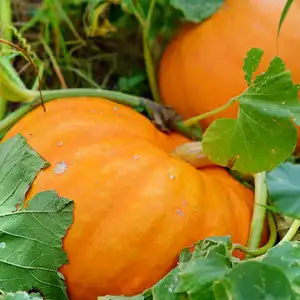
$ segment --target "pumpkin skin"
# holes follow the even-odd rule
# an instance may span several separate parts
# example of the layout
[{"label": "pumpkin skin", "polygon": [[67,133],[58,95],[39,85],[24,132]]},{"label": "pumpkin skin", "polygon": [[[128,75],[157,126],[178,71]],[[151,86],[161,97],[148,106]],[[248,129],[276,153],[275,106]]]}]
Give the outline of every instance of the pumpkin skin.
[{"label": "pumpkin skin", "polygon": [[[263,48],[264,54],[260,66],[256,74],[265,71],[271,59],[277,55],[277,30],[279,19],[285,4],[287,0],[225,0],[224,4],[213,16],[202,23],[194,25],[188,24],[182,27],[166,48],[161,58],[159,69],[159,88],[163,102],[174,107],[185,119],[197,115],[202,114],[223,105],[231,98],[239,95],[247,88],[242,67],[247,51],[255,47]],[[283,24],[279,39],[278,55],[283,59],[287,67],[292,73],[293,82],[300,83],[300,62],[299,58],[300,48],[300,0],[295,0]],[[205,130],[215,119],[222,117],[231,118],[237,117],[238,104],[235,104],[219,114],[205,119],[200,123]],[[300,136],[300,132],[298,128],[298,137]],[[298,138],[298,147],[300,142]]]},{"label": "pumpkin skin", "polygon": [[[181,250],[204,238],[231,234],[234,242],[246,245],[248,238],[253,206],[253,193],[230,176],[225,169],[218,167],[197,170],[188,164],[171,156],[169,152],[176,146],[189,140],[177,134],[166,135],[157,130],[147,119],[131,109],[104,99],[88,98],[81,97],[76,99],[58,99],[46,104],[47,112],[43,112],[42,108],[37,108],[20,120],[7,134],[4,140],[19,133],[23,135],[31,146],[52,165],[38,174],[26,197],[29,201],[36,193],[46,190],[55,190],[62,196],[74,200],[74,222],[63,241],[63,245],[70,262],[59,270],[65,275],[69,295],[72,300],[82,299],[91,300],[102,295],[133,295],[139,293],[153,285],[175,266]],[[55,173],[55,166],[63,160],[69,167],[61,174]]]}]

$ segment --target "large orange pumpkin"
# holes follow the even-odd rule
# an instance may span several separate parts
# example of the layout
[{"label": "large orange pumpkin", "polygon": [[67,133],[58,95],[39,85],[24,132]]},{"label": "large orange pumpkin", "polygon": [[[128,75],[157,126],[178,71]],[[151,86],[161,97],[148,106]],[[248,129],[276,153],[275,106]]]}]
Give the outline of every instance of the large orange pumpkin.
[{"label": "large orange pumpkin", "polygon": [[[265,71],[270,60],[277,55],[277,28],[286,0],[225,0],[223,6],[210,18],[200,24],[183,26],[167,47],[162,56],[159,71],[159,84],[161,96],[164,103],[172,106],[186,118],[201,114],[223,105],[231,98],[237,96],[245,90],[246,85],[242,68],[247,51],[254,47],[262,48],[265,52],[258,72]],[[300,83],[300,0],[295,0],[283,24],[279,39],[278,54],[286,64],[287,68],[291,70],[294,82]],[[217,118],[222,117],[234,118],[237,114],[238,104],[215,116],[205,119],[201,124],[205,128]]]},{"label": "large orange pumpkin", "polygon": [[176,134],[168,136],[157,130],[148,119],[131,109],[104,99],[82,98],[73,99],[58,99],[46,104],[47,112],[43,112],[42,108],[38,108],[29,113],[8,132],[5,139],[21,133],[38,153],[51,163],[50,167],[39,173],[26,197],[30,200],[35,193],[54,188],[60,195],[75,200],[74,223],[68,231],[63,243],[64,248],[68,255],[70,264],[61,267],[61,272],[65,275],[70,299],[94,299],[98,296],[109,294],[130,295],[136,294],[153,285],[176,265],[178,255],[183,248],[188,247],[197,241],[211,236],[231,234],[233,241],[245,245],[247,242],[253,207],[253,193],[230,176],[225,169],[216,167],[199,170],[169,154],[174,147],[188,140]]}]

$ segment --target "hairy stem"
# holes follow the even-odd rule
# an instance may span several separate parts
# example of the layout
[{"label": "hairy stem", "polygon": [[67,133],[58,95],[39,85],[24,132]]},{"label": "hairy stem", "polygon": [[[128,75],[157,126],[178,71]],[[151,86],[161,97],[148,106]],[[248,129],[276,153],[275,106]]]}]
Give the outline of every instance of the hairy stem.
[{"label": "hairy stem", "polygon": [[196,124],[200,121],[208,117],[213,116],[223,111],[229,107],[235,102],[237,101],[237,98],[232,98],[225,104],[215,109],[205,113],[191,118],[184,121],[184,124],[187,126],[191,126]]},{"label": "hairy stem", "polygon": [[280,244],[281,244],[286,241],[291,241],[297,233],[298,230],[300,226],[300,220],[296,219],[295,219],[292,224],[288,231],[279,243]]},{"label": "hairy stem", "polygon": [[259,247],[262,233],[264,225],[266,209],[267,201],[267,195],[266,176],[266,172],[261,172],[254,175],[255,182],[255,202],[252,220],[251,225],[250,234],[248,244],[248,248],[255,249]]},{"label": "hairy stem", "polygon": [[262,247],[255,249],[249,249],[249,248],[242,245],[236,244],[233,248],[240,251],[244,252],[252,256],[259,256],[264,254],[265,253],[275,245],[277,237],[277,230],[276,225],[273,214],[270,212],[267,213],[268,220],[268,224],[270,232],[270,234],[268,242]]}]

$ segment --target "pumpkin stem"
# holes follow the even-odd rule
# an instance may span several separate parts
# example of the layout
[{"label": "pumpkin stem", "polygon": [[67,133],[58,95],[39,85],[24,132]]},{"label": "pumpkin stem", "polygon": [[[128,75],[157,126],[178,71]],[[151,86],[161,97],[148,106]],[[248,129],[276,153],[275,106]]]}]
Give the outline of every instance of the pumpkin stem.
[{"label": "pumpkin stem", "polygon": [[252,219],[249,239],[248,242],[248,248],[254,249],[258,248],[260,243],[264,225],[266,209],[267,201],[267,195],[266,176],[266,172],[262,172],[254,174],[255,184],[255,202]]},{"label": "pumpkin stem", "polygon": [[[45,103],[59,98],[99,97],[108,99],[117,103],[122,104],[143,112],[148,116],[161,131],[168,132],[174,130],[181,133],[191,139],[201,139],[202,135],[198,128],[194,127],[186,127],[181,120],[181,118],[173,109],[154,102],[148,99],[126,94],[120,92],[101,89],[66,89],[42,91],[43,96],[43,100]],[[0,122],[0,132],[7,130],[26,114],[34,108],[41,104],[39,92],[21,87],[12,81],[6,73],[0,71],[0,82],[3,87],[1,91],[2,94],[9,94],[9,100],[17,99],[27,103],[12,113],[10,115]]]},{"label": "pumpkin stem", "polygon": [[273,214],[270,212],[267,213],[268,223],[270,233],[268,242],[263,246],[259,248],[255,249],[249,249],[249,248],[242,245],[238,244],[233,245],[233,250],[238,250],[248,254],[252,256],[259,256],[264,254],[265,253],[275,245],[277,238],[277,229]]},{"label": "pumpkin stem", "polygon": [[295,219],[292,224],[288,231],[279,243],[280,244],[281,244],[286,241],[291,241],[297,233],[300,226],[300,220],[296,219]]},{"label": "pumpkin stem", "polygon": [[238,97],[237,97],[230,99],[226,104],[210,111],[197,116],[191,118],[184,121],[184,124],[187,126],[191,126],[196,124],[200,121],[208,117],[214,116],[215,115],[225,110],[231,106],[234,102],[238,101]]},{"label": "pumpkin stem", "polygon": [[177,158],[179,158],[195,167],[196,168],[200,168],[210,166],[216,166],[216,164],[215,164],[209,160],[209,159],[203,152],[202,146],[202,142],[198,141],[197,142],[193,142],[185,143],[176,147],[171,154],[173,156]]}]

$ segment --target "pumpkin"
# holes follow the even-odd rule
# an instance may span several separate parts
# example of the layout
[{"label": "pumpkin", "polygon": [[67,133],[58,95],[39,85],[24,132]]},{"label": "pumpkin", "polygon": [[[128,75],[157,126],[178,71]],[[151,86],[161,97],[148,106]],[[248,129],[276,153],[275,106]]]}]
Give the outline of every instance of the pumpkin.
[{"label": "pumpkin", "polygon": [[[283,24],[279,38],[277,54],[277,28],[286,0],[225,0],[223,6],[210,18],[200,24],[185,24],[174,37],[164,51],[160,61],[158,78],[161,97],[164,103],[173,106],[183,117],[187,118],[207,112],[223,105],[230,99],[242,93],[247,88],[242,67],[247,51],[254,47],[263,48],[264,54],[257,74],[265,71],[271,59],[278,54],[284,61],[287,67],[291,71],[294,82],[300,83],[300,32],[298,28],[300,24],[300,0],[295,0],[290,9]],[[204,129],[208,127],[215,119],[222,117],[233,118],[237,117],[238,104],[235,104],[226,110],[201,122]],[[298,143],[300,147],[300,138]]]},{"label": "pumpkin", "polygon": [[243,245],[247,243],[253,207],[253,193],[231,177],[227,171],[220,167],[213,167],[197,170],[189,164],[169,154],[173,148],[187,141],[185,137],[176,134],[166,135],[162,133],[146,118],[130,108],[105,99],[80,97],[59,99],[46,104],[46,112],[40,107],[30,112],[11,128],[4,140],[20,133],[39,154],[51,163],[51,166],[38,174],[25,199],[30,200],[36,193],[54,188],[61,196],[74,200],[74,221],[62,243],[70,262],[59,270],[64,274],[70,299],[94,299],[103,295],[135,295],[150,287],[175,267],[180,251],[184,248],[189,247],[199,240],[213,236],[232,235],[232,240]]}]

